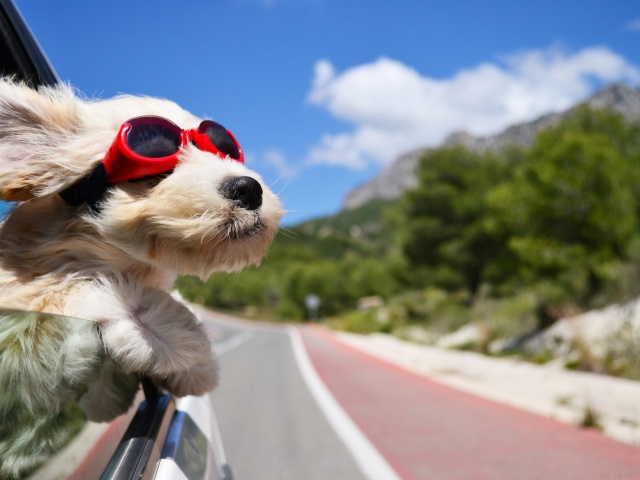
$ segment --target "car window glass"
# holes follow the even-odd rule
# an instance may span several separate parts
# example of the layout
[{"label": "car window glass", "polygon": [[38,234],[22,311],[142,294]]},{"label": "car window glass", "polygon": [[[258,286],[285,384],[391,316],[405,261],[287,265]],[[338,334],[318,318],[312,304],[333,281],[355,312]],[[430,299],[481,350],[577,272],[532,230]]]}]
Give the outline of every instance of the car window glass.
[{"label": "car window glass", "polygon": [[99,373],[104,356],[102,344],[95,323],[75,318],[41,313],[0,310],[0,480],[26,477],[40,470],[34,478],[66,478],[74,469],[73,461],[80,462],[109,425],[89,423],[80,402],[87,389],[85,380]]}]

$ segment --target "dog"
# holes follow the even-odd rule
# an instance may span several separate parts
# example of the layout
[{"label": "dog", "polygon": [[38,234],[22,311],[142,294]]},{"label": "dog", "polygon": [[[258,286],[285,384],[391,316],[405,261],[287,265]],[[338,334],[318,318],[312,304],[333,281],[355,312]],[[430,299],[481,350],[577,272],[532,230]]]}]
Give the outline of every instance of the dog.
[{"label": "dog", "polygon": [[[169,293],[178,275],[195,275],[205,279],[215,272],[233,272],[261,261],[278,228],[283,209],[278,197],[266,186],[260,176],[244,166],[242,150],[231,133],[215,122],[202,121],[169,100],[125,95],[106,100],[81,99],[69,85],[35,89],[6,78],[0,80],[0,199],[17,203],[0,226],[0,307],[7,309],[0,320],[11,326],[13,337],[0,334],[0,417],[19,408],[31,412],[59,411],[69,402],[78,400],[89,421],[108,421],[128,410],[144,376],[176,396],[205,394],[216,386],[218,371],[204,327],[188,307],[173,298]],[[0,436],[0,465],[9,440],[7,426]],[[34,312],[22,317],[10,311]]]}]

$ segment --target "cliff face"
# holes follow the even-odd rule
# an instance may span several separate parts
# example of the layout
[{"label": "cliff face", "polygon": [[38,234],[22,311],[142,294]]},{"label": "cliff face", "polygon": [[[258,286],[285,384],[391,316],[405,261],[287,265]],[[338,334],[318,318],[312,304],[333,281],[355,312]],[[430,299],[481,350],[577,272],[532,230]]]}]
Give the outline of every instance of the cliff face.
[{"label": "cliff face", "polygon": [[[415,186],[417,182],[415,172],[418,160],[428,149],[425,148],[406,153],[397,158],[378,175],[368,182],[352,190],[346,197],[343,203],[343,208],[347,210],[353,209],[363,205],[375,199],[383,199],[390,200],[398,198],[406,190]],[[484,137],[475,137],[466,132],[457,132],[449,136],[442,146],[462,145],[471,150],[493,150],[509,145],[525,147],[530,145],[537,133],[556,124],[573,113],[577,106],[564,112],[545,115],[533,121],[514,125],[496,135]],[[615,84],[604,88],[596,93],[584,103],[593,108],[612,109],[619,112],[628,120],[640,122],[640,91],[624,84]]]},{"label": "cliff face", "polygon": [[416,166],[419,158],[428,149],[421,149],[401,155],[389,165],[377,176],[368,182],[360,186],[349,192],[343,204],[343,208],[349,210],[359,207],[373,200],[378,199],[392,200],[398,198],[406,190],[416,186],[417,179],[415,175]]}]

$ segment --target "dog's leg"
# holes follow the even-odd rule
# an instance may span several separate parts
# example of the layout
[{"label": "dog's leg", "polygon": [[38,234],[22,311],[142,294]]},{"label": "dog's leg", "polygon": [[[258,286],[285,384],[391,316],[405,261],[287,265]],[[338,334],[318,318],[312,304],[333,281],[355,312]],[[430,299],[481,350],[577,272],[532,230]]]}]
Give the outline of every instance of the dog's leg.
[{"label": "dog's leg", "polygon": [[78,290],[68,304],[75,310],[74,314],[80,317],[96,321],[100,329],[104,345],[108,355],[126,372],[148,375],[155,378],[162,378],[178,372],[185,372],[194,366],[208,361],[211,354],[211,345],[202,326],[193,313],[185,306],[174,299],[167,293],[157,289],[142,287],[121,279],[117,281],[104,281],[88,284]]},{"label": "dog's leg", "polygon": [[185,372],[179,372],[173,373],[163,378],[154,378],[154,381],[176,396],[181,397],[187,395],[202,395],[212,390],[217,386],[218,380],[218,365],[216,359],[211,355],[207,361],[194,366]]}]

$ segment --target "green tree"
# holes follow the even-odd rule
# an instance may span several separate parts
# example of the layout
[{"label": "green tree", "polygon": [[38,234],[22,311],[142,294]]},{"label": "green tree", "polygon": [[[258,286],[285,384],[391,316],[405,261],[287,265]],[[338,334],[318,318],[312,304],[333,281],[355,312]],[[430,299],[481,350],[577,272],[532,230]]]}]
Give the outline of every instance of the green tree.
[{"label": "green tree", "polygon": [[286,273],[284,292],[284,300],[280,306],[279,312],[285,317],[301,319],[306,318],[306,313],[304,300],[307,295],[314,294],[321,298],[320,315],[331,315],[335,313],[352,307],[347,291],[347,281],[341,263],[333,261],[317,261],[312,263],[298,263],[290,267]]},{"label": "green tree", "polygon": [[493,154],[472,152],[461,147],[435,149],[421,158],[418,170],[419,185],[406,193],[401,203],[402,213],[399,223],[400,241],[409,265],[421,270],[424,283],[431,284],[450,289],[466,288],[473,298],[495,262],[501,261],[508,253],[503,242],[487,228],[485,216],[487,194],[498,184],[507,180],[513,167],[510,162]]},{"label": "green tree", "polygon": [[624,259],[629,245],[637,229],[637,212],[638,203],[636,193],[638,139],[632,133],[636,127],[628,126],[618,114],[582,108],[575,116],[540,134],[517,172],[513,181],[496,189],[490,196],[492,226],[502,230],[502,237],[509,237],[508,246],[519,260],[518,279],[528,285],[536,284],[544,290],[548,302],[576,301],[585,305],[602,290],[604,283],[611,280],[614,265]]}]

